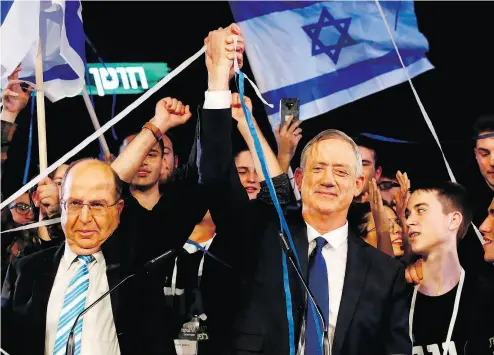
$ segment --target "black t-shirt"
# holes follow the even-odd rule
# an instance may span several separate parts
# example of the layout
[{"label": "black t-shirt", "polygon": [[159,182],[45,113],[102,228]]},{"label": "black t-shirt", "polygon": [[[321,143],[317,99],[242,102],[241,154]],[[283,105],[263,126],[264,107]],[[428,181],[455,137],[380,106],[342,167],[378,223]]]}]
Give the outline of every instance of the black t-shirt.
[{"label": "black t-shirt", "polygon": [[[491,330],[494,319],[489,320],[489,324],[485,324],[488,319],[487,314],[492,314],[493,306],[485,310],[485,303],[479,302],[479,296],[482,297],[483,287],[477,283],[477,277],[471,277],[468,281],[466,276],[459,305],[458,312],[450,343],[448,355],[480,355],[493,353],[494,347],[489,350],[489,337],[494,336]],[[442,296],[427,296],[418,292],[416,299],[413,323],[413,355],[443,355],[447,335],[453,312],[456,294],[458,289],[458,285]]]}]

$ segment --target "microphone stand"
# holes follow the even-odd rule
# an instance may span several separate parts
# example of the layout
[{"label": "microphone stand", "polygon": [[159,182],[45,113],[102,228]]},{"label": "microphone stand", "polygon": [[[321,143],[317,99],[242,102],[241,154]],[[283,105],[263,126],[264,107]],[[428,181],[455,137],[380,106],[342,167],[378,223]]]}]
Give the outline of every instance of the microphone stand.
[{"label": "microphone stand", "polygon": [[108,291],[106,292],[90,305],[81,312],[76,318],[70,331],[67,341],[66,347],[66,351],[65,355],[74,355],[75,351],[75,328],[79,319],[104,298],[112,292],[122,284],[131,278],[142,273],[144,271],[149,267],[162,259],[166,259],[169,255],[174,254],[175,250],[172,249],[159,256],[147,262],[138,272],[128,275],[117,284]]},{"label": "microphone stand", "polygon": [[323,351],[324,355],[330,355],[330,349],[328,329],[327,325],[316,301],[305,280],[294,259],[294,254],[283,232],[280,231],[279,235],[286,254],[294,269],[305,290],[317,313],[323,325]]}]

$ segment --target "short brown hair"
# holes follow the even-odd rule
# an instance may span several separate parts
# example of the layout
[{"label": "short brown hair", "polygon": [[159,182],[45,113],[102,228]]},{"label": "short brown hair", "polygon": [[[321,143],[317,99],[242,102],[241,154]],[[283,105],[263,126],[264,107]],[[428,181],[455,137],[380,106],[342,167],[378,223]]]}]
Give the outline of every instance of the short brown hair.
[{"label": "short brown hair", "polygon": [[461,241],[465,236],[472,221],[473,215],[473,207],[468,193],[465,187],[457,183],[448,181],[444,182],[424,184],[414,189],[412,192],[418,191],[435,192],[437,195],[438,200],[442,206],[443,213],[447,214],[453,212],[460,212],[463,219],[457,233],[457,242]]}]

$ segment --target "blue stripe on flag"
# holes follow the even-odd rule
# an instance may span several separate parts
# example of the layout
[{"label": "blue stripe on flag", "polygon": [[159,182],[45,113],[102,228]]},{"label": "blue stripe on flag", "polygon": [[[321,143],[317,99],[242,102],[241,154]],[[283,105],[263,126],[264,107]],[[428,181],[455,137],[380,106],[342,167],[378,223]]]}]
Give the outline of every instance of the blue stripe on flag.
[{"label": "blue stripe on flag", "polygon": [[85,57],[85,36],[83,28],[83,24],[78,14],[79,8],[81,7],[81,3],[78,1],[67,1],[65,4],[65,18],[66,34],[68,41],[70,45],[79,56],[84,59]]},{"label": "blue stripe on flag", "polygon": [[[398,58],[395,52],[391,52],[381,57],[360,62],[339,70],[308,80],[264,93],[263,96],[268,102],[275,103],[279,102],[282,98],[293,97],[298,97],[301,105],[323,98],[340,91],[349,89],[366,81],[397,69],[402,68]],[[426,58],[422,51],[407,51],[400,51],[406,67],[422,59]],[[274,108],[264,106],[268,115],[274,114],[279,111],[279,105],[274,104]]]},{"label": "blue stripe on flag", "polygon": [[[70,65],[66,64],[55,66],[43,72],[43,78],[44,82],[58,79],[65,80],[75,80],[79,78],[78,74],[74,71]],[[24,77],[19,79],[35,82],[35,76],[31,76],[29,77]]]},{"label": "blue stripe on flag", "polygon": [[7,0],[1,0],[0,3],[0,17],[1,15],[0,21],[0,25],[3,24],[4,21],[12,6],[14,2],[15,1]]},{"label": "blue stripe on flag", "polygon": [[256,2],[230,1],[230,6],[236,22],[240,22],[275,12],[290,10],[311,6],[321,2],[319,1],[287,1],[283,2],[275,1]]}]

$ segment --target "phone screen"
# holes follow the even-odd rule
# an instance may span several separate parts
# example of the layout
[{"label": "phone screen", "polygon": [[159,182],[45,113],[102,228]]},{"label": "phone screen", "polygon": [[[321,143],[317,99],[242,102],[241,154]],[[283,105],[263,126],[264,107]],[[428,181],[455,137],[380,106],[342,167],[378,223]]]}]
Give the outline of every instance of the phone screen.
[{"label": "phone screen", "polygon": [[280,100],[280,115],[281,126],[282,128],[285,123],[288,115],[289,116],[293,116],[293,118],[292,122],[299,120],[299,99],[297,98],[285,98]]}]

